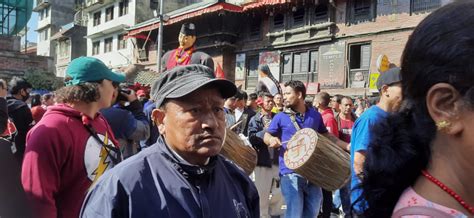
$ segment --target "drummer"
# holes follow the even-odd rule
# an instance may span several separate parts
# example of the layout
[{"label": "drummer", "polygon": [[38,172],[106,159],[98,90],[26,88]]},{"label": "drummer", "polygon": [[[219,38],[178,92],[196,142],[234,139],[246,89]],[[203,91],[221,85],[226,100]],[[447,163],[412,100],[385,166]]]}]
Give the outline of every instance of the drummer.
[{"label": "drummer", "polygon": [[317,217],[320,207],[322,199],[321,187],[312,184],[305,178],[291,170],[285,165],[283,157],[287,143],[294,134],[300,129],[307,128],[311,128],[322,134],[342,148],[347,151],[349,150],[348,144],[340,140],[336,137],[329,133],[324,124],[320,113],[313,108],[305,106],[306,89],[304,85],[301,81],[290,81],[285,84],[285,88],[283,93],[285,104],[287,107],[284,112],[276,115],[270,124],[264,137],[264,142],[271,147],[274,148],[282,146],[279,155],[279,164],[281,179],[281,190],[287,206],[285,217]]},{"label": "drummer", "polygon": [[212,69],[202,65],[188,65],[176,67],[160,75],[152,88],[153,98],[157,107],[152,113],[152,117],[161,135],[155,144],[113,168],[110,173],[104,174],[88,195],[80,217],[239,217],[259,217],[259,198],[255,186],[247,175],[233,164],[219,155],[225,136],[224,99],[232,96],[238,91],[232,82],[222,79],[216,79]]}]

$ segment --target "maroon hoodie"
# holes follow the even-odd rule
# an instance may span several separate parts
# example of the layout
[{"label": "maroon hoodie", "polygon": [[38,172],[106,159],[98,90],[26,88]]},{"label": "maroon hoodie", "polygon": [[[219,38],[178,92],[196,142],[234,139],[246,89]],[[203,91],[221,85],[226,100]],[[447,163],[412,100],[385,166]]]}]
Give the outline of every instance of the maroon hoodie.
[{"label": "maroon hoodie", "polygon": [[[22,184],[32,206],[32,210],[35,217],[78,217],[82,203],[91,184],[99,178],[103,173],[114,165],[105,148],[90,133],[83,124],[88,122],[93,127],[103,142],[112,146],[118,145],[115,140],[111,129],[103,116],[99,113],[92,119],[82,114],[78,111],[64,104],[49,107],[42,120],[28,132],[22,171]],[[112,151],[108,151],[112,155],[117,155]]]}]

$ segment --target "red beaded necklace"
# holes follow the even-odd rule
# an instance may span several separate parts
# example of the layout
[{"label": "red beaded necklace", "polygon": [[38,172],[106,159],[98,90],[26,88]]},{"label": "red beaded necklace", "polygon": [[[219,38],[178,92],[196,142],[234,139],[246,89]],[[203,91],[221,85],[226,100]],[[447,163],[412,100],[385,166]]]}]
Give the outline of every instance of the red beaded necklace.
[{"label": "red beaded necklace", "polygon": [[[192,47],[185,51],[184,48],[181,47],[177,49],[175,53],[176,62],[179,64],[181,64],[188,58],[190,58],[194,50],[194,48]],[[181,57],[181,53],[182,53],[183,49],[184,51],[184,53]]]},{"label": "red beaded necklace", "polygon": [[469,205],[455,192],[440,181],[434,177],[425,170],[422,170],[422,174],[430,181],[438,186],[443,190],[454,198],[460,204],[472,215],[474,215],[474,207],[473,207]]}]

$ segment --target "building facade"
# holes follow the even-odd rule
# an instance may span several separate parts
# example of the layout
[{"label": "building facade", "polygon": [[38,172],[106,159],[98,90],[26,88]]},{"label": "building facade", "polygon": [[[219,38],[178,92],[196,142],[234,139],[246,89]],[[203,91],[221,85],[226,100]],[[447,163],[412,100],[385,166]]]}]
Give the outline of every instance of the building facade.
[{"label": "building facade", "polygon": [[51,39],[54,43],[56,47],[55,63],[56,75],[58,77],[65,77],[65,74],[67,67],[72,60],[79,57],[87,55],[87,46],[86,48],[87,41],[85,37],[87,33],[86,27],[76,24],[74,22],[63,26],[60,31],[51,37]]},{"label": "building facade", "polygon": [[37,55],[44,56],[51,56],[55,59],[56,50],[56,46],[50,38],[58,32],[59,32],[61,27],[69,23],[73,22],[74,18],[75,10],[76,5],[79,4],[79,0],[36,0],[36,6],[33,11],[38,13],[38,26],[36,30],[38,32],[37,47]]},{"label": "building facade", "polygon": [[153,13],[149,6],[150,0],[87,0],[85,3],[84,14],[88,17],[87,22],[87,55],[98,58],[110,67],[115,68],[129,65],[133,63],[133,41],[125,38],[126,34],[125,29],[138,23],[153,18]]},{"label": "building facade", "polygon": [[52,57],[39,56],[30,53],[26,54],[20,51],[20,42],[21,38],[18,36],[14,36],[0,35],[0,78],[8,80],[14,76],[23,77],[26,72],[31,71],[40,72],[38,73],[47,72],[53,72],[54,66],[54,61]]},{"label": "building facade", "polygon": [[[428,0],[424,1],[412,0],[315,0],[297,1],[275,0],[233,1],[215,1],[197,4],[168,13],[171,19],[164,23],[164,51],[174,49],[178,46],[177,38],[181,24],[185,22],[192,22],[196,24],[198,33],[196,49],[206,52],[212,56],[216,64],[221,66],[225,73],[226,77],[250,92],[254,91],[258,79],[257,66],[264,63],[269,65],[273,75],[282,83],[291,80],[300,80],[307,84],[309,93],[314,94],[319,90],[327,91],[331,94],[358,95],[371,95],[377,92],[374,86],[379,74],[377,65],[377,61],[381,55],[387,56],[392,64],[400,66],[400,58],[408,38],[418,23],[434,10],[451,1],[447,0]],[[146,65],[150,70],[156,70],[156,49],[155,42],[158,26],[158,20],[150,20],[130,28],[127,36],[137,39],[135,62]]]}]

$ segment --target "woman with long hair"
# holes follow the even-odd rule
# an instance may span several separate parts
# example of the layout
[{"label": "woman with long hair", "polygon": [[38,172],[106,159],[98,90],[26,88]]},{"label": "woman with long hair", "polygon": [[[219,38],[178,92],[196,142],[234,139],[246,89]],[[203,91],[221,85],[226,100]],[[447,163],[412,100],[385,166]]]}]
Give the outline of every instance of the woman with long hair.
[{"label": "woman with long hair", "polygon": [[457,1],[438,9],[421,22],[408,40],[402,58],[402,85],[404,102],[402,108],[378,126],[372,130],[378,137],[372,142],[367,151],[362,184],[363,196],[368,205],[363,214],[367,217],[409,217],[418,215],[436,217],[474,217],[474,136],[473,132],[474,122],[474,1]]}]

